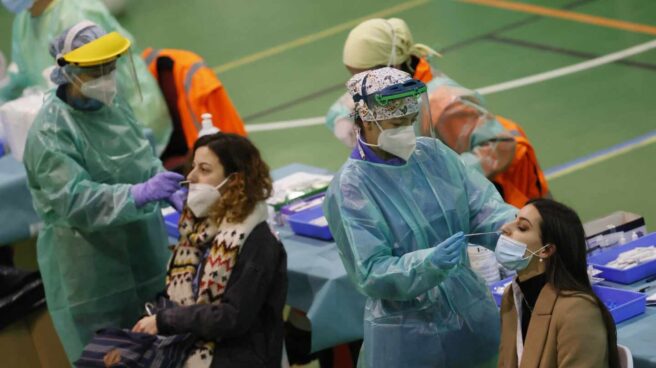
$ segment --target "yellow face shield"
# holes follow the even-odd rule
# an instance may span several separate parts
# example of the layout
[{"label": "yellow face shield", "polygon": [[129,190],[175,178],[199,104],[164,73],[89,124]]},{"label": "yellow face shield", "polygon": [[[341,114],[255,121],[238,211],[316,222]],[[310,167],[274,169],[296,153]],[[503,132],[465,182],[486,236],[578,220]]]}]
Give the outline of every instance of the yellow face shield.
[{"label": "yellow face shield", "polygon": [[[132,55],[130,51],[131,41],[117,32],[111,32],[60,56],[57,60],[58,64],[66,69],[70,81],[81,87],[93,92],[87,93],[91,97],[107,103],[113,99],[112,92],[107,96],[98,96],[99,91],[106,91],[105,87],[110,81],[115,79],[116,70],[120,76],[122,74],[130,77],[122,79],[123,83],[130,80],[141,97],[141,92]],[[131,88],[130,83],[120,87],[124,88]],[[88,81],[92,78],[96,81]],[[126,68],[125,72],[120,72]]]},{"label": "yellow face shield", "polygon": [[79,67],[90,67],[102,65],[116,60],[127,53],[131,44],[130,40],[126,38],[117,32],[112,32],[84,45],[61,56],[57,61],[60,66],[70,64]]}]

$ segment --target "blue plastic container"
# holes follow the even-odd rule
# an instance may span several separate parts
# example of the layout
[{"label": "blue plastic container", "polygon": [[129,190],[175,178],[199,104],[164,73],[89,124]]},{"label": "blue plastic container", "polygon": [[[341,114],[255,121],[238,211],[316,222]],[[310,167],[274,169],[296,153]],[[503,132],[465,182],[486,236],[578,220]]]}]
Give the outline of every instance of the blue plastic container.
[{"label": "blue plastic container", "polygon": [[288,217],[288,222],[292,230],[295,234],[325,240],[333,240],[332,235],[329,229],[327,221],[325,217],[321,206],[317,206],[297,213]]},{"label": "blue plastic container", "polygon": [[489,288],[496,303],[499,307],[501,306],[502,296],[503,296],[503,292],[499,293],[496,292],[496,289],[512,281],[514,277],[514,276],[501,280],[496,282],[489,285]]},{"label": "blue plastic container", "polygon": [[4,156],[5,152],[6,154],[5,148],[6,142],[2,139],[0,139],[0,157]]},{"label": "blue plastic container", "polygon": [[164,220],[167,233],[171,238],[178,239],[179,237],[178,227],[178,223],[180,218],[180,213],[174,211],[170,213],[165,215],[164,216]]},{"label": "blue plastic container", "polygon": [[306,210],[316,207],[321,207],[325,198],[325,192],[308,197],[295,200],[291,203],[285,206],[280,209],[280,214],[284,223],[287,223],[289,217]]},{"label": "blue plastic container", "polygon": [[645,312],[646,306],[646,294],[620,289],[594,285],[593,287],[593,291],[606,306],[609,310],[616,324],[641,314]]},{"label": "blue plastic container", "polygon": [[655,232],[625,244],[612,247],[588,257],[588,263],[592,265],[597,269],[603,272],[596,276],[607,280],[623,284],[629,284],[656,274],[656,260],[649,261],[634,267],[624,270],[607,267],[604,265],[616,259],[621,253],[638,247],[642,247],[652,245],[656,245],[656,232]]},{"label": "blue plastic container", "polygon": [[[609,310],[616,324],[622,322],[645,312],[646,306],[646,295],[642,293],[608,287],[594,285],[592,289]],[[495,289],[500,286],[512,281],[513,277],[511,277],[489,285],[490,290],[499,308],[502,300],[503,293],[497,293]]]}]

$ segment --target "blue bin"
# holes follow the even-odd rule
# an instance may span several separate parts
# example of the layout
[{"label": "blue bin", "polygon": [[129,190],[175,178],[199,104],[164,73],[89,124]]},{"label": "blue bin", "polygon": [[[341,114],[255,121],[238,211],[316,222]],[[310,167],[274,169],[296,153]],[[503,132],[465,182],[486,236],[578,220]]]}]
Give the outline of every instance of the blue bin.
[{"label": "blue bin", "polygon": [[598,286],[593,286],[593,291],[606,306],[610,312],[616,324],[641,314],[645,312],[646,306],[646,295],[642,293],[608,287]]},{"label": "blue bin", "polygon": [[498,287],[502,286],[507,283],[511,282],[513,280],[514,276],[501,280],[496,282],[489,285],[489,288],[496,303],[500,308],[501,304],[503,293],[497,293],[495,289]]},{"label": "blue bin", "polygon": [[292,230],[295,234],[325,240],[331,240],[333,239],[321,206],[317,206],[297,213],[288,217],[288,222]]},{"label": "blue bin", "polygon": [[325,198],[325,192],[308,197],[296,199],[289,204],[284,206],[280,210],[280,214],[282,218],[284,223],[287,223],[289,217],[306,210],[316,207],[321,207]]},{"label": "blue bin", "polygon": [[[645,312],[646,306],[646,295],[642,293],[608,287],[594,285],[592,290],[606,306],[610,312],[616,324],[622,322]],[[512,281],[513,276],[489,285],[490,290],[498,306],[500,307],[503,294],[494,292],[496,288]]]},{"label": "blue bin", "polygon": [[623,284],[630,284],[656,274],[656,259],[625,270],[621,270],[604,266],[608,263],[616,259],[621,253],[638,247],[642,247],[652,245],[656,245],[656,232],[644,236],[638,239],[622,245],[612,247],[588,257],[588,263],[603,272],[596,276],[607,280]]},{"label": "blue bin", "polygon": [[178,227],[178,223],[180,218],[180,214],[176,211],[172,211],[171,213],[164,215],[164,220],[167,233],[171,238],[178,239],[179,237]]}]

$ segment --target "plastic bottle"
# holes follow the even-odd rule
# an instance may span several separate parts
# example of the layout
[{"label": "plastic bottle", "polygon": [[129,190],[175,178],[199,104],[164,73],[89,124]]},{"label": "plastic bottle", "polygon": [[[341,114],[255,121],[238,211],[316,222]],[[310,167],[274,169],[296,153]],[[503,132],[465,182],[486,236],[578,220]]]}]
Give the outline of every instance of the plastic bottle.
[{"label": "plastic bottle", "polygon": [[205,113],[201,115],[202,121],[202,127],[198,135],[199,138],[203,136],[218,133],[220,130],[213,125],[212,116],[210,113]]}]

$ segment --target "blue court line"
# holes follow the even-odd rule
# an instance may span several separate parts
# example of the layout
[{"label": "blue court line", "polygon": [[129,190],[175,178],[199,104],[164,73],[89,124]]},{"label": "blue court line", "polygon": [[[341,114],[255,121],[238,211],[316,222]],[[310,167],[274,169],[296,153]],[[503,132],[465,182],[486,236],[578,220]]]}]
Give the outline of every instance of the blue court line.
[{"label": "blue court line", "polygon": [[611,158],[650,144],[656,142],[656,130],[655,130],[648,133],[610,147],[579,158],[564,164],[553,167],[545,170],[545,176],[549,179],[554,179],[572,172],[580,170]]}]

